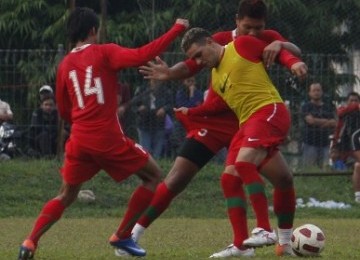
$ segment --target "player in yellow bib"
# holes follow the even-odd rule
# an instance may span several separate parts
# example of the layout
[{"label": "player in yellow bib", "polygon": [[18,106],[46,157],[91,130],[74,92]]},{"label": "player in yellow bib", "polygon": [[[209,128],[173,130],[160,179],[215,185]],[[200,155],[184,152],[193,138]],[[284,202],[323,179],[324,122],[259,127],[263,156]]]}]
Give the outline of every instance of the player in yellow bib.
[{"label": "player in yellow bib", "polygon": [[[230,107],[239,119],[240,126],[239,130],[234,136],[229,149],[226,165],[235,165],[236,172],[232,174],[224,173],[221,178],[221,182],[228,209],[228,213],[234,234],[233,244],[224,250],[214,254],[210,257],[219,258],[239,255],[246,256],[254,256],[254,249],[245,247],[243,243],[248,237],[246,213],[246,197],[242,186],[244,183],[249,195],[258,194],[258,199],[263,200],[265,195],[263,191],[263,184],[258,169],[272,157],[277,150],[280,143],[286,138],[290,125],[290,115],[278,92],[270,79],[262,62],[262,53],[266,43],[252,36],[240,36],[226,46],[220,45],[213,40],[209,32],[200,28],[193,28],[186,33],[182,41],[182,48],[188,57],[203,65],[212,69],[212,88],[225,102],[214,102],[205,108],[188,110],[193,115],[201,115],[221,113]],[[300,59],[285,51],[281,51],[279,55],[279,62],[294,71],[304,64]]]}]

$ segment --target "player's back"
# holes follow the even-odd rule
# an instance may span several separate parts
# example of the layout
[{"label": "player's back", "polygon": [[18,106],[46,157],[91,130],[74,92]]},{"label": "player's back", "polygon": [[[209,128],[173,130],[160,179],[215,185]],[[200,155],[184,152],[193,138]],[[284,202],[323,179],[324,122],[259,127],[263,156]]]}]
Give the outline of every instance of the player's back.
[{"label": "player's back", "polygon": [[59,88],[65,88],[58,90],[63,92],[62,98],[68,98],[71,105],[71,111],[72,131],[78,132],[104,134],[114,128],[119,129],[116,111],[117,107],[117,71],[109,66],[108,58],[104,49],[106,45],[95,45],[85,45],[75,49],[67,55],[61,64],[59,70],[58,77],[61,76],[63,84],[59,84]]}]

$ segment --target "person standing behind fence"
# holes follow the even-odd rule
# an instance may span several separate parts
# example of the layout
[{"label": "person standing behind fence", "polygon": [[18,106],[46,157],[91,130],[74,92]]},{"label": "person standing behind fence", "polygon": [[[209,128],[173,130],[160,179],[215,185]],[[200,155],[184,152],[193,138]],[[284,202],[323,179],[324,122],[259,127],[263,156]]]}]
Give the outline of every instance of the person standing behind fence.
[{"label": "person standing behind fence", "polygon": [[169,91],[168,87],[164,86],[161,81],[151,79],[147,84],[138,88],[135,94],[137,118],[137,127],[139,138],[139,143],[157,159],[161,157],[165,141],[165,123],[166,115],[172,112],[172,103],[171,94]]},{"label": "person standing behind fence", "polygon": [[336,129],[334,135],[334,140],[333,145],[330,149],[336,149],[339,153],[341,159],[346,159],[346,157],[351,156],[355,161],[353,169],[352,182],[353,180],[353,187],[355,194],[355,202],[360,204],[360,95],[356,92],[350,92],[347,97],[347,104],[338,108],[337,113],[339,119],[337,123]]},{"label": "person standing behind fence", "polygon": [[39,241],[43,234],[56,222],[60,219],[65,210],[75,201],[83,183],[91,179],[101,170],[106,171],[116,182],[120,182],[132,175],[136,174],[142,181],[131,196],[122,221],[109,240],[110,245],[116,248],[121,248],[131,255],[143,256],[147,253],[131,239],[131,230],[140,214],[146,209],[160,180],[161,174],[161,169],[154,160],[140,145],[136,144],[124,134],[117,115],[118,99],[117,73],[125,68],[140,66],[161,53],[171,44],[174,39],[188,27],[188,21],[184,19],[177,19],[175,25],[166,33],[148,44],[138,48],[128,48],[114,44],[98,44],[98,31],[100,23],[97,14],[91,9],[84,7],[78,7],[70,13],[67,23],[67,30],[70,42],[75,46],[64,58],[58,66],[56,78],[56,99],[60,116],[66,121],[72,124],[71,134],[66,144],[64,165],[61,170],[62,178],[62,184],[58,195],[47,202],[38,216],[30,233],[20,247],[18,260],[33,259]]},{"label": "person standing behind fence", "polygon": [[58,126],[58,112],[56,108],[55,101],[53,94],[50,93],[46,95],[43,94],[40,101],[40,107],[35,110],[32,114],[29,132],[30,138],[30,145],[37,155],[41,156],[50,157],[55,156],[57,148]]},{"label": "person standing behind fence", "polygon": [[322,169],[328,163],[329,155],[330,135],[333,131],[336,125],[335,114],[335,108],[332,104],[328,104],[323,101],[323,93],[322,84],[315,82],[309,86],[308,93],[310,100],[302,105],[301,110],[301,115],[304,121],[304,126],[302,130],[302,147],[303,151],[302,156],[302,167],[309,166],[317,166]]}]

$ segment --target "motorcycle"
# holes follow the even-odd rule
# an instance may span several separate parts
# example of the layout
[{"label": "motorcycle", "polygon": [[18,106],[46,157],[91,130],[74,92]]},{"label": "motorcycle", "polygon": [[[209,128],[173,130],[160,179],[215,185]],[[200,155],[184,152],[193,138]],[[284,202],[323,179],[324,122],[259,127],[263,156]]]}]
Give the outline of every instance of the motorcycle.
[{"label": "motorcycle", "polygon": [[7,122],[3,122],[0,126],[0,160],[8,160],[12,158],[16,155],[19,150],[17,147],[16,142],[17,137],[20,137],[18,132],[16,130],[16,126]]}]

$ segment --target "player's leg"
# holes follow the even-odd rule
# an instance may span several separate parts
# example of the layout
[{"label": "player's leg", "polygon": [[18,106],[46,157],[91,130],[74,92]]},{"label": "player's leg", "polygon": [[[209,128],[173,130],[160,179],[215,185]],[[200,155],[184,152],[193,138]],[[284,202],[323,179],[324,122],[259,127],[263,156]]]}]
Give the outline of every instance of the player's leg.
[{"label": "player's leg", "polygon": [[[357,150],[352,152],[352,156],[355,160],[352,178],[354,193],[355,197],[355,201],[356,203],[360,203],[360,144],[357,145],[359,146],[355,146],[355,149],[359,149]],[[360,138],[356,139],[359,140],[359,139]]]},{"label": "player's leg", "polygon": [[274,187],[273,196],[273,200],[274,212],[277,217],[278,233],[278,244],[276,248],[276,253],[279,255],[293,255],[290,245],[290,241],[293,229],[293,225],[296,207],[296,202],[295,191],[293,181],[293,177],[287,163],[282,154],[278,151],[265,163],[261,169],[262,175],[270,181]]},{"label": "player's leg", "polygon": [[174,198],[185,189],[195,175],[214,155],[214,153],[201,143],[193,139],[186,139],[171,169],[163,182],[160,183],[157,188],[154,196],[148,208],[140,218],[132,231],[132,234],[135,241],[138,241],[145,229],[167,209]]},{"label": "player's leg", "polygon": [[70,185],[64,182],[61,187],[60,194],[56,197],[48,201],[43,207],[35,222],[32,231],[21,245],[18,260],[32,259],[38,244],[39,240],[44,233],[56,222],[60,219],[65,209],[72,204],[75,200],[82,184]]}]

